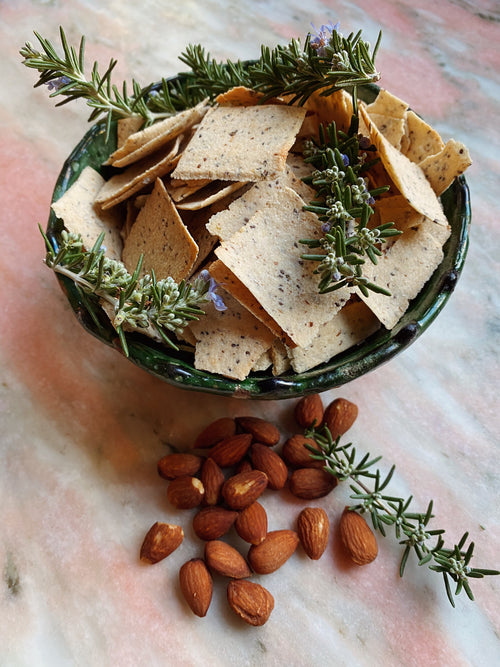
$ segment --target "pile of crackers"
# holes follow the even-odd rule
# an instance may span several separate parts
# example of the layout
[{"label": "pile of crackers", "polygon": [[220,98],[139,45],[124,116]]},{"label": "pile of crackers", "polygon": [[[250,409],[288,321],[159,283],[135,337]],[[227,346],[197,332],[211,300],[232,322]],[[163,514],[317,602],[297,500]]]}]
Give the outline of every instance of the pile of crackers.
[{"label": "pile of crackers", "polygon": [[369,172],[369,187],[391,186],[374,204],[373,225],[392,221],[403,233],[382,245],[383,254],[376,265],[367,260],[363,273],[373,282],[390,290],[391,296],[371,293],[367,298],[354,286],[319,295],[316,263],[300,259],[307,249],[299,241],[323,236],[317,215],[302,208],[314,199],[314,191],[301,180],[312,172],[302,155],[304,139],[318,136],[319,126],[334,122],[346,132],[352,116],[352,98],[342,90],[326,97],[314,93],[303,107],[291,105],[279,97],[259,104],[260,94],[240,87],[142,129],[136,117],[118,122],[118,147],[106,161],[114,173],[106,182],[97,170],[87,166],[73,185],[51,207],[69,231],[81,234],[86,248],[90,248],[104,229],[107,256],[122,261],[132,274],[142,254],[144,274],[154,271],[157,278],[191,279],[206,268],[219,285],[218,290],[228,308],[217,311],[212,302],[205,304],[205,316],[191,323],[182,334],[183,342],[194,346],[194,367],[240,381],[252,372],[300,373],[315,367],[365,339],[381,326],[392,329],[443,259],[443,245],[451,232],[438,196],[472,163],[465,145],[453,140],[446,142],[402,101],[382,88],[373,104],[360,103],[360,132],[373,143],[381,162]]}]

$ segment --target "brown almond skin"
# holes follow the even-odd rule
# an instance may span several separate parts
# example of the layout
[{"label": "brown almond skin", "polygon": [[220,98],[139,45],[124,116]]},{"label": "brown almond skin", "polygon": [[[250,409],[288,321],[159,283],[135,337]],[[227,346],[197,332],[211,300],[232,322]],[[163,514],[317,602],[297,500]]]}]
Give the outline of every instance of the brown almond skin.
[{"label": "brown almond skin", "polygon": [[308,500],[316,499],[325,496],[333,490],[339,481],[332,475],[326,471],[314,468],[302,468],[294,471],[289,480],[289,490],[296,497]]},{"label": "brown almond skin", "polygon": [[252,470],[248,472],[239,473],[229,478],[224,484],[222,488],[222,495],[229,508],[236,510],[241,510],[250,505],[257,500],[266,488],[268,481],[266,474],[261,471],[256,470]]},{"label": "brown almond skin", "polygon": [[364,517],[354,511],[345,508],[341,517],[340,524],[340,533],[342,542],[354,563],[361,566],[371,563],[377,557],[378,551],[378,545],[374,534]]},{"label": "brown almond skin", "polygon": [[268,522],[266,510],[257,500],[239,513],[235,521],[235,529],[240,538],[251,544],[260,544],[265,538],[267,534]]},{"label": "brown almond skin", "polygon": [[192,476],[199,472],[203,462],[203,458],[189,453],[172,453],[161,458],[158,462],[157,467],[159,475],[165,479],[171,480],[181,476],[188,475]]},{"label": "brown almond skin", "polygon": [[223,472],[219,465],[210,457],[204,461],[201,471],[200,478],[204,486],[205,492],[203,503],[210,506],[219,504],[222,497],[221,492],[225,477]]},{"label": "brown almond skin", "polygon": [[258,442],[267,446],[275,446],[279,441],[280,437],[280,433],[277,427],[272,423],[261,418],[250,416],[236,417],[237,426],[243,431],[251,434],[254,441]]},{"label": "brown almond skin", "polygon": [[267,476],[268,480],[268,487],[274,490],[280,490],[285,486],[288,476],[288,470],[286,465],[282,458],[273,450],[267,446],[260,443],[255,443],[251,446],[250,455],[254,469],[264,472]]},{"label": "brown almond skin", "polygon": [[193,446],[195,449],[202,448],[210,448],[221,440],[230,437],[236,433],[236,423],[233,418],[223,417],[214,421],[204,428],[196,438]]},{"label": "brown almond skin", "polygon": [[225,542],[218,540],[207,541],[205,548],[205,560],[209,568],[221,575],[235,579],[241,579],[251,575],[251,571],[245,558],[233,547]]},{"label": "brown almond skin", "polygon": [[358,415],[358,409],[357,405],[344,398],[337,398],[326,407],[323,419],[323,425],[328,427],[334,440],[338,437],[344,435],[351,427],[355,421]]},{"label": "brown almond skin", "polygon": [[308,438],[301,434],[295,434],[288,439],[284,444],[281,453],[283,458],[290,467],[295,468],[323,468],[324,462],[320,460],[311,459],[311,453],[306,445],[314,447],[318,452],[321,451],[319,446],[312,438]]},{"label": "brown almond skin", "polygon": [[201,539],[209,541],[218,539],[228,532],[238,516],[238,512],[219,507],[212,506],[201,509],[195,516],[193,520],[193,528],[196,535]]},{"label": "brown almond skin", "polygon": [[240,618],[250,625],[255,626],[261,626],[266,623],[274,607],[274,599],[271,593],[265,588],[257,583],[244,580],[235,580],[228,583],[227,591],[227,599],[230,607]]},{"label": "brown almond skin", "polygon": [[248,562],[256,574],[268,574],[273,572],[280,568],[292,555],[295,551],[299,542],[299,538],[296,532],[292,530],[276,530],[268,533],[266,537],[260,544],[251,546],[248,553]]},{"label": "brown almond skin", "polygon": [[248,472],[252,470],[253,468],[251,462],[247,459],[246,458],[239,462],[239,463],[235,469],[235,474],[237,474],[243,472]]},{"label": "brown almond skin", "polygon": [[213,588],[213,582],[212,577],[206,565],[202,559],[195,558],[182,565],[179,572],[179,579],[181,591],[186,601],[194,614],[200,617],[204,617],[208,610],[212,598]]},{"label": "brown almond skin", "polygon": [[183,476],[175,479],[170,482],[167,491],[167,497],[170,503],[177,509],[190,509],[200,505],[204,496],[204,488],[201,480],[190,476]]},{"label": "brown almond skin", "polygon": [[156,522],[149,530],[144,539],[140,552],[140,559],[144,562],[152,564],[159,562],[168,556],[179,547],[183,540],[184,534],[183,530],[179,525]]},{"label": "brown almond skin", "polygon": [[305,396],[299,400],[294,409],[294,416],[298,425],[305,429],[315,425],[319,427],[323,420],[324,410],[322,400],[318,393]]},{"label": "brown almond skin", "polygon": [[313,560],[318,560],[322,556],[326,549],[328,542],[330,531],[330,525],[328,517],[324,509],[316,507],[306,507],[300,513],[297,522],[297,532],[301,543],[307,556]]},{"label": "brown almond skin", "polygon": [[231,467],[239,463],[243,458],[247,452],[252,442],[252,436],[248,433],[241,433],[226,438],[217,443],[210,451],[210,457],[222,468]]}]

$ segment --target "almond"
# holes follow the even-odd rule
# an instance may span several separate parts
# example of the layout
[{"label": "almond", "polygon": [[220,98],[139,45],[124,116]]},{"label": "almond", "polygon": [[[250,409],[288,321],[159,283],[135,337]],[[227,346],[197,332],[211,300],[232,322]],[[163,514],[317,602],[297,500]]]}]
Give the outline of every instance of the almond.
[{"label": "almond", "polygon": [[209,448],[211,447],[221,440],[236,434],[236,421],[232,418],[224,417],[216,420],[211,423],[202,430],[195,440],[194,444],[194,448]]},{"label": "almond", "polygon": [[266,474],[261,471],[256,470],[252,470],[248,472],[239,473],[229,478],[224,484],[222,488],[222,495],[227,505],[232,509],[241,510],[253,503],[263,492],[266,488],[268,482]]},{"label": "almond", "polygon": [[220,540],[213,540],[207,542],[205,546],[205,559],[209,568],[221,575],[235,579],[239,579],[247,577],[251,575],[251,571],[245,558],[232,546]]},{"label": "almond", "polygon": [[220,467],[213,459],[209,457],[205,461],[202,466],[200,478],[204,487],[205,493],[203,501],[205,505],[217,505],[221,499],[221,492],[222,486],[225,480],[224,474]]},{"label": "almond", "polygon": [[245,458],[240,461],[235,470],[235,474],[242,472],[247,472],[253,469],[251,462],[247,459]]},{"label": "almond", "polygon": [[256,501],[241,511],[238,515],[235,522],[235,529],[240,538],[251,544],[258,544],[262,542],[266,536],[268,524],[266,509],[258,502]]},{"label": "almond", "polygon": [[289,490],[295,496],[300,498],[309,500],[319,498],[324,496],[331,492],[333,488],[337,485],[338,481],[334,476],[324,470],[313,468],[300,468],[293,472],[289,480]]},{"label": "almond", "polygon": [[144,539],[140,552],[140,559],[145,562],[152,564],[156,563],[164,559],[180,546],[183,540],[184,534],[183,530],[179,525],[156,522],[149,530]]},{"label": "almond", "polygon": [[195,558],[185,563],[180,569],[179,574],[180,587],[183,595],[190,608],[197,616],[204,617],[208,610],[212,598],[213,586],[213,581],[210,573],[203,560],[198,558]]},{"label": "almond", "polygon": [[261,626],[266,623],[274,607],[274,598],[268,590],[259,584],[253,582],[242,580],[235,580],[228,583],[227,591],[227,597],[229,605],[236,614],[247,623],[253,626]]},{"label": "almond", "polygon": [[342,541],[350,556],[354,563],[358,565],[364,565],[373,561],[376,557],[378,553],[378,545],[374,534],[364,517],[346,507],[343,512],[340,522],[340,533]]},{"label": "almond", "polygon": [[357,405],[344,398],[338,398],[328,405],[324,412],[323,425],[328,427],[334,440],[348,431],[355,421],[358,415],[358,409]]},{"label": "almond", "polygon": [[182,476],[171,481],[167,490],[167,497],[170,503],[177,509],[188,509],[196,507],[201,504],[204,494],[204,488],[202,482],[197,478],[189,476]]},{"label": "almond", "polygon": [[273,572],[280,568],[292,555],[296,550],[299,540],[297,533],[292,530],[276,530],[268,533],[266,537],[260,544],[251,546],[248,553],[248,560],[253,570],[258,574],[268,574]]},{"label": "almond", "polygon": [[248,433],[241,433],[225,438],[216,444],[210,451],[210,456],[221,468],[234,466],[242,460],[248,450],[252,441],[252,436]]},{"label": "almond", "polygon": [[162,457],[158,462],[157,466],[159,475],[163,478],[170,480],[181,476],[188,475],[193,476],[199,471],[204,460],[200,457],[192,454],[184,453],[174,453]]},{"label": "almond", "polygon": [[320,460],[316,460],[310,457],[312,452],[308,449],[308,446],[312,447],[319,452],[322,451],[314,439],[303,436],[305,435],[297,434],[290,437],[284,444],[282,450],[282,457],[291,468],[304,468],[308,467],[323,468],[324,462]]},{"label": "almond", "polygon": [[327,514],[322,508],[312,507],[302,509],[297,521],[297,532],[301,543],[308,557],[314,560],[318,560],[323,554],[326,549],[328,542],[330,530],[329,520]]},{"label": "almond", "polygon": [[211,506],[200,510],[195,516],[193,520],[193,527],[194,531],[199,538],[205,540],[215,540],[221,537],[228,532],[238,516],[238,513],[221,507],[215,507]]},{"label": "almond", "polygon": [[318,393],[305,396],[299,400],[294,409],[294,416],[298,425],[305,429],[314,426],[318,427],[322,424],[324,410],[322,400]]},{"label": "almond", "polygon": [[288,477],[288,469],[282,458],[273,450],[267,446],[260,443],[255,443],[251,446],[250,453],[252,463],[254,468],[263,472],[267,475],[268,481],[268,487],[274,490],[278,490],[284,487]]},{"label": "almond", "polygon": [[251,434],[254,440],[262,444],[269,446],[273,446],[278,443],[280,437],[280,433],[277,427],[272,423],[261,418],[250,416],[236,417],[237,425],[245,432]]}]

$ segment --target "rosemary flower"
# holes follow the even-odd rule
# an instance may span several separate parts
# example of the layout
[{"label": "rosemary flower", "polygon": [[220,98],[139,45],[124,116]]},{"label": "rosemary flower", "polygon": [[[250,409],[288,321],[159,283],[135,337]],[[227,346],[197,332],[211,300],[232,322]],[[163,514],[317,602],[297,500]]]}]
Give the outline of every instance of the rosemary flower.
[{"label": "rosemary flower", "polygon": [[316,50],[318,57],[325,57],[327,53],[326,47],[329,45],[333,32],[339,29],[340,24],[338,21],[334,26],[331,21],[327,24],[322,24],[318,31],[312,22],[311,25],[316,34],[313,37],[310,32],[310,44]]}]

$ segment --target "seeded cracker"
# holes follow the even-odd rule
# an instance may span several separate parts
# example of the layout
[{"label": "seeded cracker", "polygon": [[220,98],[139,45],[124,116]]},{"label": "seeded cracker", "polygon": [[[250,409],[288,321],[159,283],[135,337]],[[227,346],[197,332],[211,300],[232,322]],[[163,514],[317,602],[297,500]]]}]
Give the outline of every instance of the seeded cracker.
[{"label": "seeded cracker", "polygon": [[[388,222],[394,222],[397,229],[404,231],[411,227],[424,227],[442,246],[446,241],[452,232],[450,226],[438,225],[413,209],[402,195],[382,198],[375,203],[375,212],[378,217],[378,224],[384,224]],[[395,237],[395,240],[399,237]]]},{"label": "seeded cracker", "polygon": [[441,195],[449,186],[457,176],[461,175],[472,163],[468,149],[461,143],[451,139],[446,144],[438,154],[429,156],[419,163],[419,165],[437,195]]},{"label": "seeded cracker", "polygon": [[144,257],[142,276],[153,269],[158,280],[170,276],[176,281],[180,281],[188,276],[196,260],[198,252],[198,247],[180,217],[161,180],[157,178],[153,191],[137,217],[124,244],[123,255],[123,261],[129,272],[133,272],[142,253]]},{"label": "seeded cracker", "polygon": [[247,224],[214,252],[218,258],[236,275],[268,313],[296,345],[308,345],[317,334],[320,325],[332,318],[349,298],[350,289],[346,288],[327,294],[318,294],[317,280],[312,263],[300,258],[306,249],[298,240],[305,238],[318,238],[321,234],[321,226],[316,215],[302,210],[303,201],[292,189],[284,188],[277,207],[255,213]]},{"label": "seeded cracker", "polygon": [[180,179],[205,178],[235,181],[253,181],[273,178],[284,170],[288,152],[293,144],[306,113],[303,108],[278,105],[260,105],[247,107],[219,107],[209,110],[201,122],[197,131],[182,155],[172,177]]},{"label": "seeded cracker", "polygon": [[409,145],[407,149],[402,152],[413,162],[418,163],[422,162],[426,157],[440,152],[445,145],[438,132],[412,111],[408,110],[406,114],[406,122],[408,134]]},{"label": "seeded cracker", "polygon": [[117,260],[121,259],[122,244],[120,233],[120,217],[113,212],[101,211],[94,203],[97,194],[105,182],[99,173],[88,165],[82,171],[78,178],[57,202],[53,203],[51,207],[58,218],[62,219],[67,231],[81,234],[84,246],[88,251],[92,248],[100,234],[104,231],[105,235],[103,243],[106,249],[106,255],[111,258]]}]

